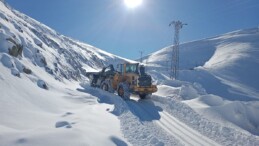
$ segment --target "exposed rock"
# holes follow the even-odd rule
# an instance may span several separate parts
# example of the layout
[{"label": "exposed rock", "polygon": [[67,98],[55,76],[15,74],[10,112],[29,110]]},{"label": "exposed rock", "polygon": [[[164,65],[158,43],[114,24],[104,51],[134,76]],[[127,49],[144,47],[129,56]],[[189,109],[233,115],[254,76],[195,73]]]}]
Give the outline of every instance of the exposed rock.
[{"label": "exposed rock", "polygon": [[47,64],[46,59],[43,57],[42,56],[41,61],[44,65],[45,67]]},{"label": "exposed rock", "polygon": [[41,43],[37,43],[36,45],[42,48],[43,48],[43,44]]},{"label": "exposed rock", "polygon": [[17,68],[19,72],[21,72],[22,73],[25,66],[19,61],[17,60],[19,59],[13,58],[14,60],[14,64],[15,68]]},{"label": "exposed rock", "polygon": [[14,64],[11,58],[12,57],[7,54],[3,54],[3,55],[1,59],[2,64],[7,67],[10,68],[14,67]]},{"label": "exposed rock", "polygon": [[49,74],[53,75],[53,73],[54,75],[53,70],[46,66],[45,69]]},{"label": "exposed rock", "polygon": [[16,68],[12,68],[11,71],[12,75],[19,77],[20,77],[20,73]]},{"label": "exposed rock", "polygon": [[25,67],[23,68],[23,72],[27,74],[31,74],[33,72],[31,70]]},{"label": "exposed rock", "polygon": [[35,44],[40,47],[43,48],[43,43],[39,40],[35,38],[34,41]]},{"label": "exposed rock", "polygon": [[47,63],[45,57],[41,54],[39,50],[38,49],[35,57],[37,58],[35,58],[37,61],[37,65],[41,66],[42,67],[48,66],[47,65]]},{"label": "exposed rock", "polygon": [[22,56],[23,46],[19,44],[18,44],[11,38],[7,38],[6,40],[14,44],[11,49],[10,47],[8,50],[9,50],[9,54],[15,57],[18,57],[18,55]]},{"label": "exposed rock", "polygon": [[17,47],[16,45],[14,46],[13,47],[8,49],[9,50],[9,54],[15,57],[19,57],[17,56],[22,54],[22,50],[23,50],[22,46],[18,45]]},{"label": "exposed rock", "polygon": [[7,21],[8,23],[9,21],[6,15],[2,13],[0,13],[0,18],[2,18],[2,19]]},{"label": "exposed rock", "polygon": [[23,31],[21,27],[16,24],[14,24],[14,26],[19,32],[23,33]]},{"label": "exposed rock", "polygon": [[46,83],[42,80],[38,80],[37,85],[41,88],[48,90],[48,87]]},{"label": "exposed rock", "polygon": [[71,124],[69,122],[65,121],[58,121],[57,123],[56,121],[55,127],[58,128],[64,127],[68,128],[72,128]]}]

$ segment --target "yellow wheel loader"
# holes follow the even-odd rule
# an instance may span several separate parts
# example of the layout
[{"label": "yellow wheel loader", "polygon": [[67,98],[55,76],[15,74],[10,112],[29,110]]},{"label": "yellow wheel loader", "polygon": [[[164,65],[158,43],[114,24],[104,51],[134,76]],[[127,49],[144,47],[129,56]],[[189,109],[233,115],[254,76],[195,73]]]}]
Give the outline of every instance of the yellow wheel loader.
[{"label": "yellow wheel loader", "polygon": [[152,80],[151,76],[145,73],[145,69],[143,65],[139,65],[139,63],[126,63],[122,64],[118,64],[117,66],[117,70],[114,69],[113,65],[109,65],[109,66],[103,68],[102,71],[98,72],[88,72],[87,75],[89,77],[91,86],[100,88],[104,90],[112,93],[117,92],[119,96],[125,99],[129,99],[130,98],[130,94],[137,94],[142,99],[146,98],[148,96],[157,91],[157,86],[152,84]]}]

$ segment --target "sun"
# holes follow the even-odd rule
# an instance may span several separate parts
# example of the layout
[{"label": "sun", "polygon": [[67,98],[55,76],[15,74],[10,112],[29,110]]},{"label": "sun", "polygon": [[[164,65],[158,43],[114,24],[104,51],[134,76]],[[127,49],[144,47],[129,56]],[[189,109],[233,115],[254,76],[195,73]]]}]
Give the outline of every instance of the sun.
[{"label": "sun", "polygon": [[135,8],[141,5],[143,0],[124,0],[125,5],[129,8]]}]

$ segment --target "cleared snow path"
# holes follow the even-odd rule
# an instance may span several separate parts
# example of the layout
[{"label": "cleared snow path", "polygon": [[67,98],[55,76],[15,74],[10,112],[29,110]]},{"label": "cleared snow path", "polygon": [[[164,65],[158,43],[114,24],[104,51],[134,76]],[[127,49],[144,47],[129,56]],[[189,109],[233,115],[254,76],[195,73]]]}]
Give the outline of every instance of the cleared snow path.
[{"label": "cleared snow path", "polygon": [[[183,123],[176,118],[165,111],[160,111],[162,112],[159,112],[160,117],[158,120],[154,120],[154,124],[155,123],[165,131],[169,134],[177,139],[186,145],[192,145],[199,146],[203,145],[205,146],[209,145],[213,146],[220,145],[218,144],[207,137],[203,135],[191,128],[187,125]],[[154,115],[154,113],[150,112],[150,107],[152,106],[148,100],[142,100],[137,103],[137,104],[133,102],[128,102],[131,107],[134,107],[135,111],[142,114],[143,115],[150,116],[150,120],[153,116],[153,119],[155,119],[157,115]]]},{"label": "cleared snow path", "polygon": [[[185,134],[191,136],[187,138],[195,138],[192,140],[198,140],[199,145],[219,145],[217,144],[224,145],[248,145],[255,146],[259,145],[259,137],[251,135],[250,133],[244,132],[228,127],[219,124],[209,120],[202,116],[197,113],[187,105],[177,100],[173,99],[169,97],[152,96],[151,99],[156,106],[160,106],[164,111],[160,113],[161,117],[160,122],[165,120],[172,125],[175,125],[175,123],[179,123],[176,125],[181,128],[178,132],[172,130],[170,131],[178,134]],[[175,137],[187,145],[191,145],[186,142],[186,136],[182,139],[176,135]],[[195,146],[195,143],[190,144]],[[171,127],[171,129],[176,127]]]},{"label": "cleared snow path", "polygon": [[160,121],[157,121],[157,122],[162,128],[176,137],[176,138],[182,140],[180,141],[185,143],[183,144],[189,145],[193,145],[197,146],[198,145],[204,145],[208,146],[209,145],[213,146],[214,145],[218,145],[217,143],[206,137],[202,135],[196,131],[192,129],[188,126],[184,124],[174,117],[170,115],[166,112],[162,112],[160,113],[161,117]]},{"label": "cleared snow path", "polygon": [[[102,104],[102,103],[114,105],[114,109],[109,110],[112,114],[116,115],[120,121],[121,130],[128,142],[134,145],[156,146],[173,145],[178,146],[185,145],[177,139],[172,135],[168,133],[153,121],[159,120],[160,118],[159,112],[163,109],[153,104],[152,100],[146,100],[145,102],[132,100],[125,101],[119,97],[113,94],[105,92],[99,89],[92,88],[85,85],[85,90],[79,89],[77,90],[84,92],[89,93],[98,98],[97,101]],[[142,103],[146,103],[146,108],[151,113],[147,113],[142,107]]]},{"label": "cleared snow path", "polygon": [[131,97],[131,100],[124,101],[118,96],[103,91],[99,89],[95,89],[87,86],[82,92],[87,92],[98,98],[98,102],[114,105],[114,108],[108,110],[113,114],[117,116],[120,121],[121,130],[124,136],[130,144],[135,145],[156,146],[173,145],[177,146],[184,145],[193,145],[197,146],[208,145],[248,145],[255,146],[259,144],[259,138],[246,132],[239,131],[230,127],[224,126],[209,120],[197,113],[187,105],[175,99],[168,97],[164,97],[153,95],[151,99],[141,100],[137,98]]}]

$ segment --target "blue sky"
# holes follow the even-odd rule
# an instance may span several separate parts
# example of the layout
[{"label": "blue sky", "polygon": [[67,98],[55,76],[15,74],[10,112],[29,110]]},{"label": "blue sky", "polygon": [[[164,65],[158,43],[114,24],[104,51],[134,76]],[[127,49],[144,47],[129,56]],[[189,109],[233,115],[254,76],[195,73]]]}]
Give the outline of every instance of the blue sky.
[{"label": "blue sky", "polygon": [[134,9],[130,9],[126,7],[123,0],[6,0],[12,7],[49,26],[60,33],[92,45],[114,54],[131,59],[136,59],[140,57],[140,51],[144,51],[144,54],[148,54],[172,44],[174,30],[167,25],[173,20],[180,20],[189,24],[181,30],[180,43],[211,37],[220,34],[240,29],[256,27],[259,27],[259,0],[144,0],[141,6]]}]

